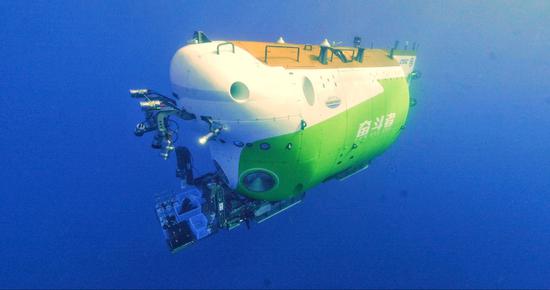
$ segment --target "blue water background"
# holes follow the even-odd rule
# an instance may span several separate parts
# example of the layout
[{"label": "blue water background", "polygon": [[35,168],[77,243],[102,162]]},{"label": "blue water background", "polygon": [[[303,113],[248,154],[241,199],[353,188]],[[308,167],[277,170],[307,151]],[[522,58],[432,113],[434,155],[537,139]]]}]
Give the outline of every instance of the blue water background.
[{"label": "blue water background", "polygon": [[[550,287],[550,1],[538,1],[188,1],[128,0],[106,1],[31,1],[1,0],[0,13],[0,287],[116,287],[195,287],[279,288],[404,287]],[[166,162],[149,148],[150,136],[139,139],[132,135],[134,124],[143,118],[135,102],[126,95],[129,88],[149,87],[170,94],[168,70],[171,55],[191,37],[193,30],[204,30],[211,39],[237,39],[271,41],[282,35],[288,42],[319,43],[325,38],[350,44],[354,35],[362,36],[365,44],[388,48],[396,39],[420,42],[417,65],[424,75],[412,86],[412,94],[419,102],[411,112],[408,127],[393,146],[366,171],[343,182],[329,182],[309,191],[305,202],[261,225],[221,233],[173,256],[168,252],[154,213],[154,193],[177,188],[173,160]],[[208,157],[198,157],[199,166],[208,167]],[[209,154],[206,149],[194,148],[199,154]]]}]

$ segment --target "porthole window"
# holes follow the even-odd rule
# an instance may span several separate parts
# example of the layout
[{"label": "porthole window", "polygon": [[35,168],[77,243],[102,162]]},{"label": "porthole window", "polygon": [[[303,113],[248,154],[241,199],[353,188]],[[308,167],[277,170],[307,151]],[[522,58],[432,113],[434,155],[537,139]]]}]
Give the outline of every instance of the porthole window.
[{"label": "porthole window", "polygon": [[277,184],[277,180],[275,176],[271,173],[265,170],[254,170],[244,175],[241,181],[243,186],[248,190],[254,192],[263,192],[268,191],[274,188]]},{"label": "porthole window", "polygon": [[249,97],[249,90],[247,86],[243,83],[238,81],[232,84],[230,88],[230,94],[233,99],[238,102],[242,102],[246,101]]},{"label": "porthole window", "polygon": [[312,83],[309,78],[305,77],[304,76],[303,85],[303,92],[307,102],[309,105],[313,106],[315,102],[315,96],[314,89]]}]

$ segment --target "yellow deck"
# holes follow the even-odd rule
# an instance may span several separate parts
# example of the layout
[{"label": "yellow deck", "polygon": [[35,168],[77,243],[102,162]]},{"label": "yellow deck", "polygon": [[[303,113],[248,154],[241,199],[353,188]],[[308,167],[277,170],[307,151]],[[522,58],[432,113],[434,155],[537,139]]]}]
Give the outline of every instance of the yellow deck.
[{"label": "yellow deck", "polygon": [[[318,59],[320,51],[320,45],[314,45],[294,44],[283,43],[285,44],[265,42],[237,41],[232,41],[233,44],[247,51],[259,60],[271,66],[281,66],[287,68],[338,68],[371,67],[397,66],[396,61],[388,57],[387,51],[379,49],[365,49],[364,54],[363,62],[354,61],[345,63],[340,60],[336,55],[332,56],[332,52],[328,50],[328,62],[325,66]],[[342,50],[349,60],[353,54],[357,55],[357,49],[352,47],[334,47]]]}]

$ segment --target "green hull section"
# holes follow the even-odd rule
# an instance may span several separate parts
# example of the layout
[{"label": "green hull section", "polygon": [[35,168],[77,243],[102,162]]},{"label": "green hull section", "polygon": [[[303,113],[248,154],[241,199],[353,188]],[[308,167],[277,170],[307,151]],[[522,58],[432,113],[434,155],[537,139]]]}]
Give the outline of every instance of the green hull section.
[{"label": "green hull section", "polygon": [[[396,139],[406,121],[409,107],[409,93],[408,84],[405,78],[378,81],[384,87],[384,92],[357,105],[340,114],[298,132],[256,141],[243,149],[239,163],[239,184],[237,190],[241,193],[252,198],[267,200],[278,200],[285,199],[309,189],[330,178],[346,175],[362,168],[374,158],[384,152]],[[264,170],[274,175],[277,184],[267,191],[261,192],[250,191],[241,184],[245,175],[256,170]],[[270,145],[269,150],[263,150],[259,144],[266,143]]]}]

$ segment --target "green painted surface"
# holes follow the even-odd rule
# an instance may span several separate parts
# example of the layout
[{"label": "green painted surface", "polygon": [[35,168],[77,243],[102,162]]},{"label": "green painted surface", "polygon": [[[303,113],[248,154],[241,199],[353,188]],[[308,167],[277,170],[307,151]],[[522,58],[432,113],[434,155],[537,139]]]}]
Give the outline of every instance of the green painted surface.
[{"label": "green painted surface", "polygon": [[[317,185],[325,180],[342,172],[359,168],[386,150],[396,139],[406,121],[409,107],[409,93],[406,78],[381,80],[384,92],[318,124],[308,127],[301,131],[258,141],[242,150],[239,166],[239,182],[244,177],[243,172],[256,168],[264,168],[276,174],[279,180],[279,184],[271,190],[259,193],[249,191],[239,183],[237,191],[252,198],[270,200],[278,200],[287,198]],[[385,123],[394,112],[395,118],[389,127],[374,130],[375,122],[383,117]],[[371,121],[371,126],[367,135],[361,138],[357,138],[359,127],[367,121]],[[270,150],[260,150],[260,144],[265,142],[271,145]],[[288,150],[288,143],[293,144]]]}]

